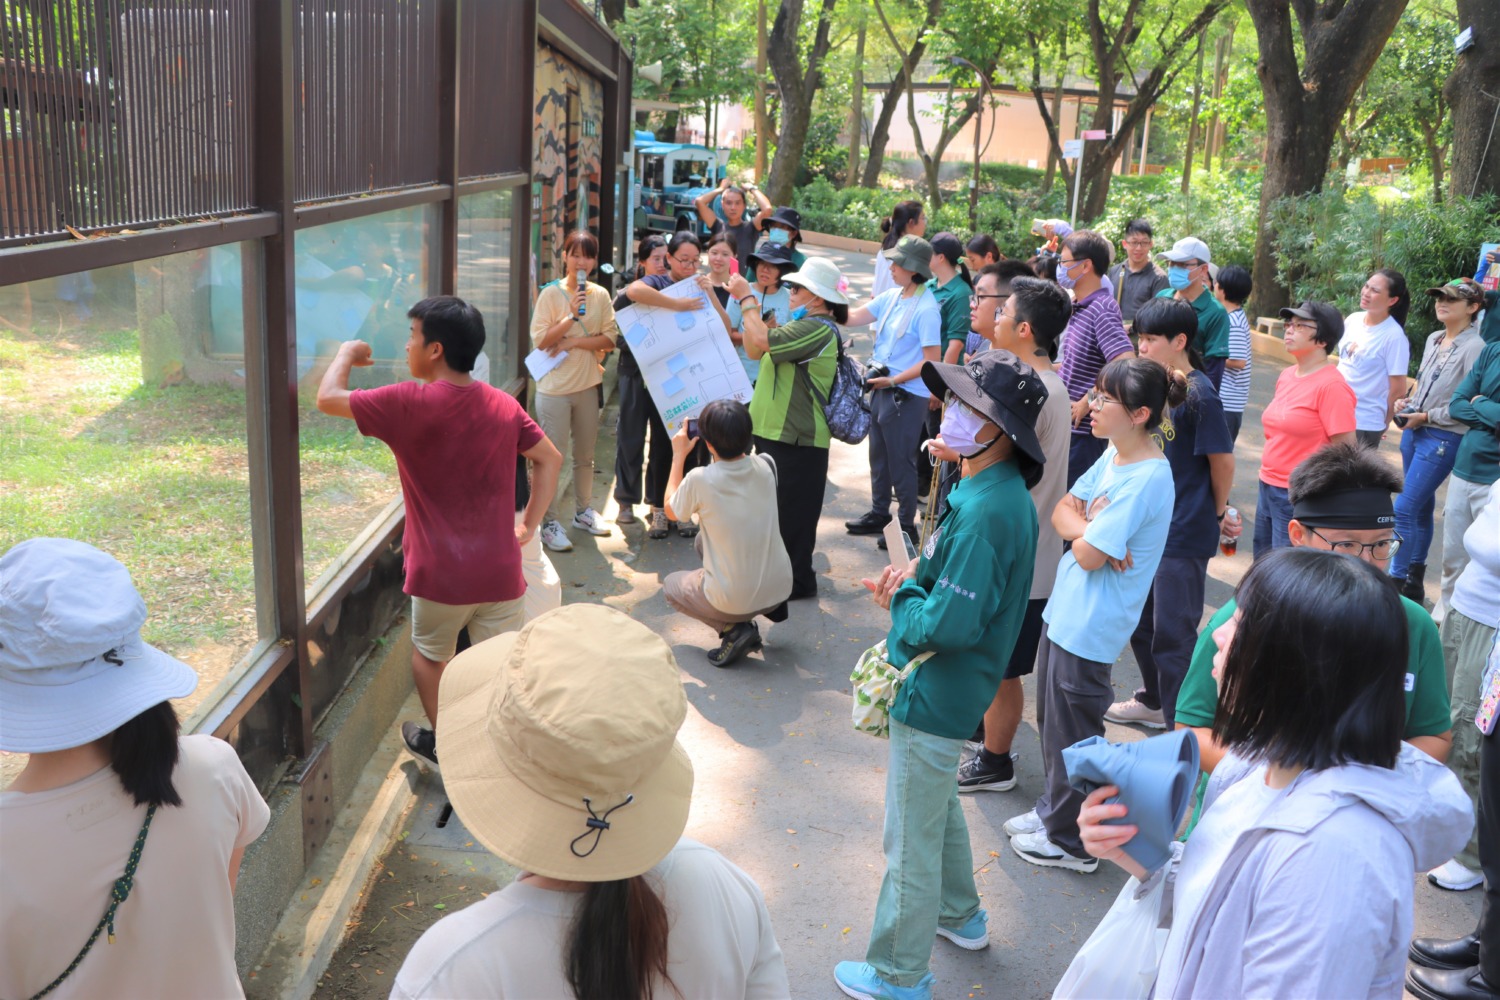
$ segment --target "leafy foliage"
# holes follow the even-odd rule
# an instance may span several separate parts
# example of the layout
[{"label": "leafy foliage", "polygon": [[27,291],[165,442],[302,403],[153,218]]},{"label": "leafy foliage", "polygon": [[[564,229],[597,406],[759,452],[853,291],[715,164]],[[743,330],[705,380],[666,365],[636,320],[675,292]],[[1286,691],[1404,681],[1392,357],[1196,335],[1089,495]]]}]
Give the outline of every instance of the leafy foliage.
[{"label": "leafy foliage", "polygon": [[1438,327],[1431,301],[1422,290],[1473,272],[1480,236],[1493,230],[1500,204],[1494,197],[1458,198],[1447,204],[1435,204],[1423,198],[1382,196],[1378,191],[1360,188],[1346,193],[1334,190],[1278,201],[1270,211],[1269,226],[1280,279],[1292,290],[1294,299],[1308,298],[1331,302],[1347,313],[1357,309],[1359,290],[1371,271],[1386,266],[1402,272],[1413,294],[1406,330],[1412,345],[1411,372],[1415,374],[1427,335]]}]

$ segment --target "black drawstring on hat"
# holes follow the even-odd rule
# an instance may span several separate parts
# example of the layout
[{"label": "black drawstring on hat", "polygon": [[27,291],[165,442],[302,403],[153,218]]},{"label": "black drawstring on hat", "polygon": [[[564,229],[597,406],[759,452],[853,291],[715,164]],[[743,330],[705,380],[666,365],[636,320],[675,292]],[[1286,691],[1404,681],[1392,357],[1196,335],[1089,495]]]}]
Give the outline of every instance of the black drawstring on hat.
[{"label": "black drawstring on hat", "polygon": [[[570,849],[575,856],[582,858],[589,856],[597,848],[603,832],[610,829],[608,818],[613,812],[633,802],[633,794],[628,794],[624,801],[609,809],[601,816],[596,813],[589,797],[583,797],[582,801],[590,814],[586,822],[588,829],[570,843]],[[578,843],[591,835],[595,838],[586,851],[579,851]]]}]

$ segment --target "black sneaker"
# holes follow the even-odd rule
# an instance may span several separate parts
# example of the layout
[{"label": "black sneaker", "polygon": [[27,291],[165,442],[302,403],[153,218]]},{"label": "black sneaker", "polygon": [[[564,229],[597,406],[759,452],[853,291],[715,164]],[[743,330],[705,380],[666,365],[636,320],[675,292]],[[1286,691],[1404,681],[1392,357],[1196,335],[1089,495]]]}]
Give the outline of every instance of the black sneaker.
[{"label": "black sneaker", "polygon": [[845,522],[847,533],[854,535],[873,535],[880,534],[884,528],[892,519],[890,514],[879,514],[871,511],[856,519]]},{"label": "black sneaker", "polygon": [[1008,754],[994,755],[982,749],[960,765],[958,773],[958,792],[963,793],[985,790],[990,791],[1009,791],[1017,785],[1012,757]]},{"label": "black sneaker", "polygon": [[726,632],[721,635],[721,647],[707,652],[707,658],[712,665],[722,668],[727,667],[750,651],[759,650],[763,648],[758,628],[753,622],[742,622],[734,625]]},{"label": "black sneaker", "polygon": [[402,738],[406,749],[409,753],[435,770],[439,769],[438,759],[435,746],[435,732],[414,722],[408,721],[402,724]]}]

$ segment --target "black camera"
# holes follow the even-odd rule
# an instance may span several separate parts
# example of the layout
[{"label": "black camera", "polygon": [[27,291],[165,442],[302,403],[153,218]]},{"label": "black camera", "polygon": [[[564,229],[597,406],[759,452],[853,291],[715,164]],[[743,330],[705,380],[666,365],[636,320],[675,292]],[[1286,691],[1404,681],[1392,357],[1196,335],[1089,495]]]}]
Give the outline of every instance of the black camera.
[{"label": "black camera", "polygon": [[872,390],[870,383],[873,379],[890,377],[890,369],[886,364],[872,361],[867,364],[863,373],[862,388],[867,392]]},{"label": "black camera", "polygon": [[1406,405],[1404,406],[1393,415],[1393,421],[1398,428],[1406,428],[1411,413],[1415,412],[1408,400]]}]

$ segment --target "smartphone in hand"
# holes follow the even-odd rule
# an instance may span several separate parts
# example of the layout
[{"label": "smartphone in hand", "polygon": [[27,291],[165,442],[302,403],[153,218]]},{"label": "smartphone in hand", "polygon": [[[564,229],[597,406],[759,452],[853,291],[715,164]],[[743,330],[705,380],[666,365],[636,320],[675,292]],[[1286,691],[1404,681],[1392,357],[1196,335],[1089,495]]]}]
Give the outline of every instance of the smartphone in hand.
[{"label": "smartphone in hand", "polygon": [[910,565],[911,561],[918,557],[915,547],[910,537],[899,525],[895,519],[887,523],[883,530],[891,566],[898,571],[904,572]]},{"label": "smartphone in hand", "polygon": [[698,418],[688,418],[686,422],[686,428],[687,436],[691,439],[695,439],[699,438]]}]

